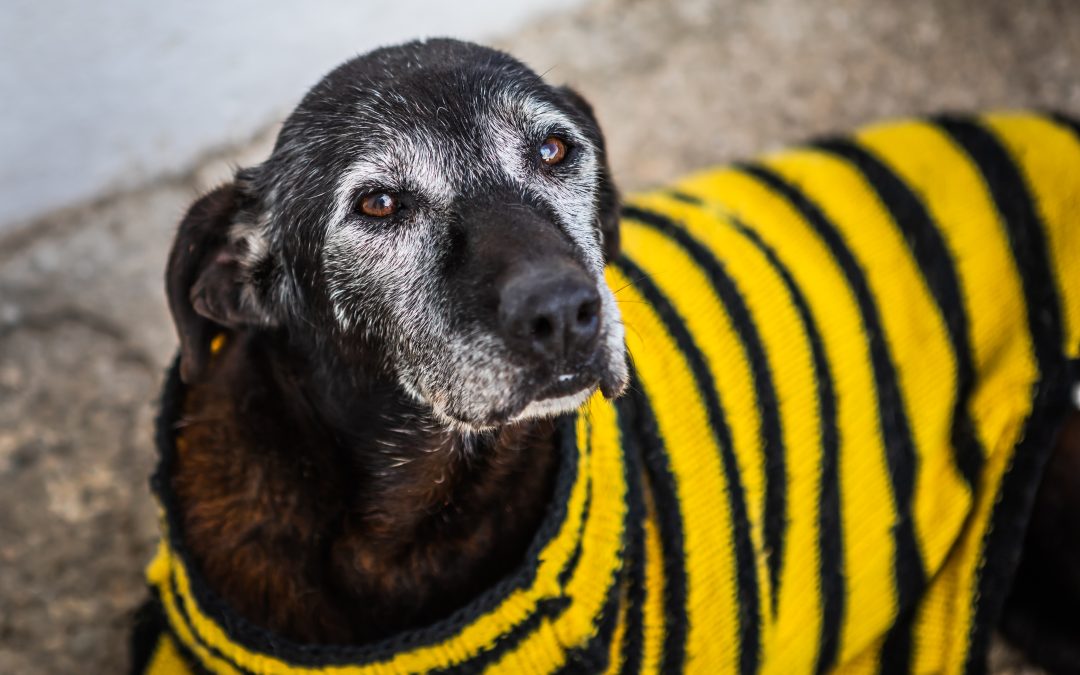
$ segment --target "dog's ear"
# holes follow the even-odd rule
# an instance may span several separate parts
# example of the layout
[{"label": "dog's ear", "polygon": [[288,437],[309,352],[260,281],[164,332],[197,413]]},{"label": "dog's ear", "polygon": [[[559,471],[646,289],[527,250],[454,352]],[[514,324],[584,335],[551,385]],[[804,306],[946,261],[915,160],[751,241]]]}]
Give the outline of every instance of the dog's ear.
[{"label": "dog's ear", "polygon": [[568,104],[591,123],[595,131],[601,172],[598,199],[598,209],[600,230],[603,239],[605,262],[609,262],[618,256],[620,248],[619,225],[619,194],[614,182],[607,158],[606,147],[602,131],[591,105],[575,89],[565,86],[559,90]]},{"label": "dog's ear", "polygon": [[273,318],[256,300],[245,265],[251,265],[253,238],[260,235],[251,227],[245,229],[247,236],[238,236],[237,218],[251,200],[245,197],[235,183],[230,183],[203,196],[192,205],[180,224],[170,255],[166,272],[167,297],[180,342],[180,373],[183,381],[189,383],[195,380],[205,368],[210,355],[212,341],[221,331],[273,325]]}]

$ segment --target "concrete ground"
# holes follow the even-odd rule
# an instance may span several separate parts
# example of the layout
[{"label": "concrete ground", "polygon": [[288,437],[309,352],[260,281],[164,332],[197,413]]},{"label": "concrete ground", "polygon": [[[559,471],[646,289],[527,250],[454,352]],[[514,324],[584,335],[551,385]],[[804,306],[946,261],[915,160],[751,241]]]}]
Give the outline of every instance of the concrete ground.
[{"label": "concrete ground", "polygon": [[[124,667],[128,613],[143,597],[141,573],[156,540],[155,515],[145,482],[154,460],[150,431],[161,374],[176,345],[163,300],[162,271],[171,234],[186,205],[202,190],[227,177],[230,165],[256,162],[266,153],[273,130],[226,155],[208,158],[188,174],[56,214],[0,241],[0,673],[116,672]],[[1080,4],[1046,0],[914,0],[870,3],[853,0],[672,0],[598,0],[573,14],[548,16],[497,42],[555,80],[573,84],[594,103],[607,133],[617,177],[627,190],[663,182],[687,170],[885,116],[949,109],[1044,106],[1080,113]],[[1024,672],[1018,661],[999,646],[995,659],[996,672]]]}]

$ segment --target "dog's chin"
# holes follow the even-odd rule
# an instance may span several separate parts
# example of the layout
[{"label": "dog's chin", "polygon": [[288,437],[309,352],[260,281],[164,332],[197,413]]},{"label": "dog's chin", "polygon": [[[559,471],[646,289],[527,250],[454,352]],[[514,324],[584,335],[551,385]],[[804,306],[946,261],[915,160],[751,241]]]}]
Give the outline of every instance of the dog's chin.
[{"label": "dog's chin", "polygon": [[539,390],[534,396],[520,404],[520,409],[511,415],[509,421],[516,422],[533,419],[548,418],[575,411],[579,408],[601,387],[605,377],[594,372],[579,372],[559,375],[547,386]]},{"label": "dog's chin", "polygon": [[598,389],[608,400],[618,397],[625,391],[629,378],[625,368],[605,372],[599,376],[573,375],[568,374],[561,376],[550,386],[544,389],[537,395],[520,403],[513,408],[494,413],[482,421],[468,421],[455,418],[455,424],[460,428],[468,426],[475,430],[491,429],[503,425],[555,417],[576,411],[590,399]]},{"label": "dog's chin", "polygon": [[549,418],[575,411],[587,401],[597,389],[597,385],[593,384],[576,392],[554,397],[536,399],[530,402],[519,412],[510,417],[508,421],[512,423],[536,419]]},{"label": "dog's chin", "polygon": [[522,399],[506,407],[491,411],[482,417],[466,416],[446,408],[433,406],[433,411],[437,417],[450,427],[460,432],[471,433],[490,431],[505,425],[549,418],[576,411],[601,387],[601,381],[595,377],[573,376],[567,375],[559,379],[552,385],[544,389],[536,396]]},{"label": "dog's chin", "polygon": [[[553,417],[577,411],[598,390],[609,400],[621,395],[628,386],[629,374],[627,355],[620,330],[612,339],[606,339],[608,349],[601,349],[591,364],[556,375],[546,374],[537,380],[537,376],[523,376],[521,382],[483,390],[463,397],[461,391],[443,390],[442,395],[422,396],[414,389],[408,388],[419,401],[431,406],[434,416],[451,428],[464,433],[472,433],[490,431],[505,425]],[[462,405],[470,400],[474,405]]]},{"label": "dog's chin", "polygon": [[509,415],[507,421],[512,423],[535,419],[549,418],[576,411],[599,389],[605,398],[612,399],[621,395],[628,385],[629,375],[625,350],[620,349],[615,351],[614,358],[606,358],[606,363],[598,369],[594,366],[581,372],[563,374],[556,377],[554,381],[539,391],[535,396],[523,403],[518,411]]},{"label": "dog's chin", "polygon": [[549,418],[576,411],[596,392],[600,385],[595,379],[590,381],[574,378],[577,382],[566,381],[564,386],[553,386],[533,399],[526,399],[509,407],[490,413],[482,418],[469,418],[444,410],[435,410],[436,415],[450,426],[461,432],[480,432],[489,431],[505,425]]}]

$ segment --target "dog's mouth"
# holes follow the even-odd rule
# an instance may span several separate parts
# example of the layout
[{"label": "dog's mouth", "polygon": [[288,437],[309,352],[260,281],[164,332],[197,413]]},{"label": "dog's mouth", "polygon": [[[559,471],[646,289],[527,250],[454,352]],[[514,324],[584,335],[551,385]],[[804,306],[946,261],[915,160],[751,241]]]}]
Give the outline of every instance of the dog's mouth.
[{"label": "dog's mouth", "polygon": [[471,418],[446,410],[440,411],[442,417],[461,429],[477,431],[534,419],[549,418],[575,411],[588,401],[598,390],[610,391],[612,377],[596,359],[596,362],[577,368],[569,368],[547,375],[529,377],[529,384],[521,386],[512,403],[489,412],[481,418]]},{"label": "dog's mouth", "polygon": [[586,402],[600,386],[600,377],[588,372],[571,372],[557,375],[552,383],[540,390],[536,396],[522,406],[520,410],[510,416],[508,421],[513,422],[535,418],[548,417],[568,412],[576,409]]},{"label": "dog's mouth", "polygon": [[599,350],[588,364],[575,368],[567,368],[547,376],[544,383],[533,388],[534,394],[530,396],[519,405],[517,410],[510,414],[507,421],[513,422],[533,418],[548,417],[571,412],[582,406],[599,389],[605,397],[612,398],[621,394],[625,384],[624,379],[618,371],[605,362],[603,350]]},{"label": "dog's mouth", "polygon": [[591,394],[599,385],[599,377],[587,372],[568,372],[556,376],[551,384],[541,389],[533,401],[541,401],[562,398],[578,394],[582,391],[587,389]]}]

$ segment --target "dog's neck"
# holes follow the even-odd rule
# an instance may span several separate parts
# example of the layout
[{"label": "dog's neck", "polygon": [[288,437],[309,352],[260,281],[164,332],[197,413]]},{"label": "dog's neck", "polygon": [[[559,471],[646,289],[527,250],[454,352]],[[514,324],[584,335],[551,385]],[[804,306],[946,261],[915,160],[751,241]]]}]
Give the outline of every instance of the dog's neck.
[{"label": "dog's neck", "polygon": [[385,378],[369,373],[342,374],[338,364],[317,364],[297,357],[284,340],[263,336],[234,336],[215,358],[204,378],[188,387],[179,437],[180,449],[172,482],[177,494],[185,540],[214,590],[250,620],[294,640],[319,643],[367,641],[447,615],[519,563],[549,501],[555,465],[552,423],[540,422],[509,426],[481,436],[462,434],[440,423]]}]

